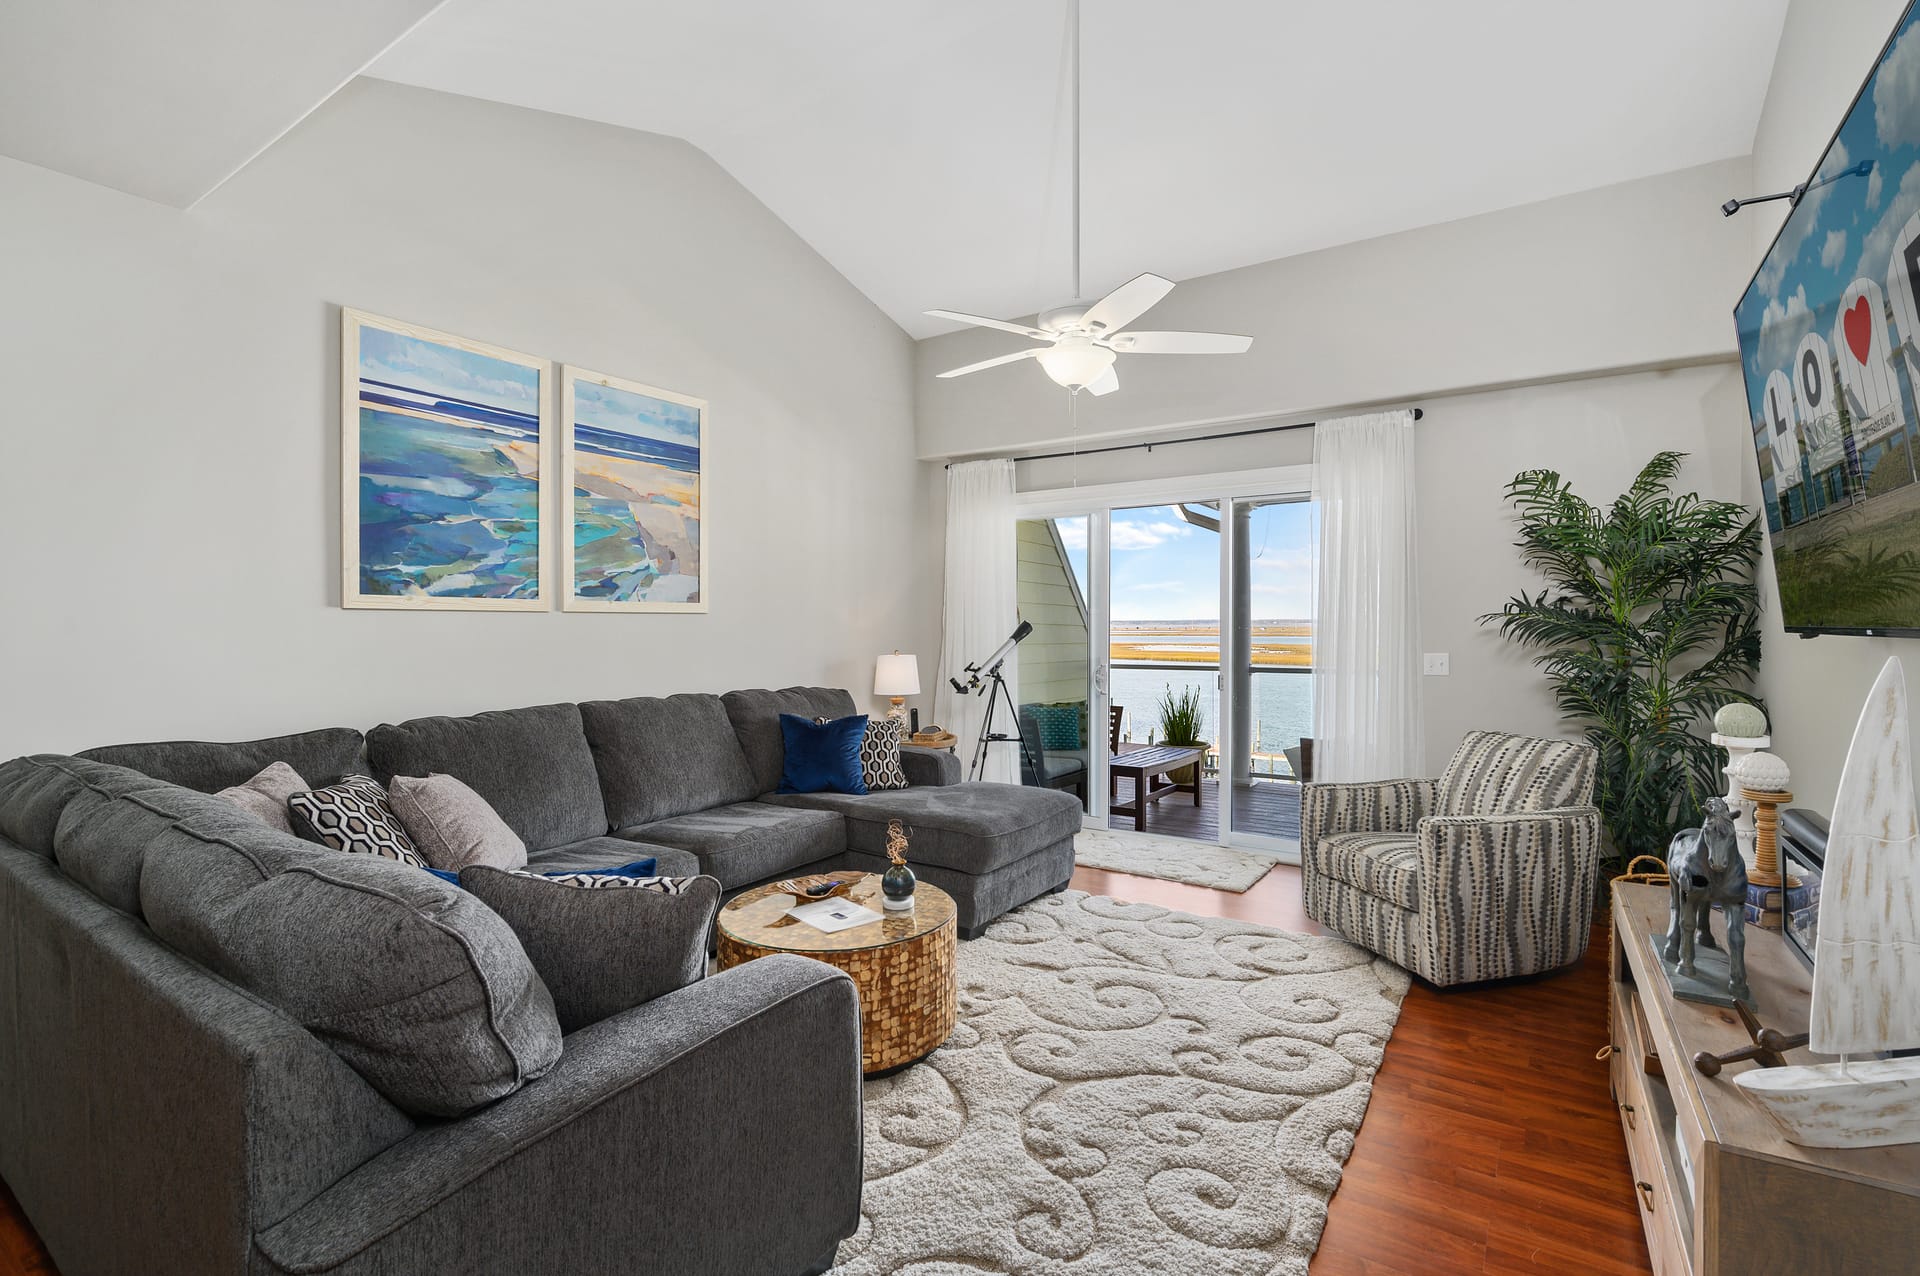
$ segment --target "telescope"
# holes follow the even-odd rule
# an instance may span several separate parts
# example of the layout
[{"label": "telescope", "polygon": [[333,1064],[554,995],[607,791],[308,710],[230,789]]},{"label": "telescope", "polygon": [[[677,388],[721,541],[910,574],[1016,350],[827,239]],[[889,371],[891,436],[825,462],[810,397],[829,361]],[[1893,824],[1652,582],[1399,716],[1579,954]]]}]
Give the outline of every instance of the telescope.
[{"label": "telescope", "polygon": [[958,694],[977,694],[985,688],[986,683],[982,678],[995,679],[1005,659],[1022,640],[1031,634],[1033,628],[1030,622],[1022,620],[1006,641],[985,660],[966,665],[964,671],[968,675],[964,682],[959,678],[950,676],[950,683]]}]

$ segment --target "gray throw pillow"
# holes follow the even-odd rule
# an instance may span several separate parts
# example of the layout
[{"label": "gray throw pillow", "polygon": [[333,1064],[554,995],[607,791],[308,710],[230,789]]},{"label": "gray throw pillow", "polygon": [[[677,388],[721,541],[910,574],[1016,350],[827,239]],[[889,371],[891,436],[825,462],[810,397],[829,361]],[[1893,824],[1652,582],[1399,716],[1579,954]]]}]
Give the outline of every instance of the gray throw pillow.
[{"label": "gray throw pillow", "polygon": [[458,778],[442,773],[424,777],[394,776],[388,786],[388,803],[430,868],[456,873],[474,864],[512,870],[527,865],[527,847],[485,799]]},{"label": "gray throw pillow", "polygon": [[[719,906],[720,882],[709,876],[681,879],[604,878],[582,885],[477,865],[461,872],[460,884],[503,918],[519,939],[540,978],[550,992],[562,1031],[571,1032],[698,981],[705,974],[709,933]],[[674,882],[672,891],[649,883]]]},{"label": "gray throw pillow", "polygon": [[877,717],[870,719],[860,747],[860,754],[864,783],[869,791],[900,790],[910,786],[900,760],[905,724],[901,718]]},{"label": "gray throw pillow", "polygon": [[311,787],[293,767],[282,761],[275,761],[242,784],[221,790],[215,796],[231,802],[249,815],[263,823],[282,832],[294,833],[288,806],[289,799],[297,793],[308,791]]}]

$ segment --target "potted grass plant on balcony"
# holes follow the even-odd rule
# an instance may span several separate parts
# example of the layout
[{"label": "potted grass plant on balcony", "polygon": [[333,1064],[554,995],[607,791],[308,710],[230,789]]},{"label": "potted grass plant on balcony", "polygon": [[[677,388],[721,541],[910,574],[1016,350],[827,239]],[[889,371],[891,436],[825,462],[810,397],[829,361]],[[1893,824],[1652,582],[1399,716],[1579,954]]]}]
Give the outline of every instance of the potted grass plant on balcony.
[{"label": "potted grass plant on balcony", "polygon": [[1518,515],[1520,560],[1546,577],[1547,587],[1532,595],[1522,592],[1480,621],[1530,649],[1551,685],[1560,711],[1600,752],[1595,797],[1608,836],[1612,868],[1639,853],[1664,857],[1674,831],[1697,824],[1706,798],[1724,789],[1725,753],[1708,739],[1713,713],[1731,701],[1755,701],[1750,689],[1761,651],[1755,569],[1762,542],[1757,517],[1743,505],[1670,492],[1686,455],[1663,451],[1651,459],[1624,493],[1607,506],[1592,505],[1551,469],[1521,472],[1505,492]]},{"label": "potted grass plant on balcony", "polygon": [[[1168,687],[1162,692],[1158,704],[1160,742],[1171,745],[1203,746],[1200,689],[1190,686],[1181,688]],[[1168,779],[1175,783],[1199,784],[1201,767],[1196,764],[1169,773]]]}]

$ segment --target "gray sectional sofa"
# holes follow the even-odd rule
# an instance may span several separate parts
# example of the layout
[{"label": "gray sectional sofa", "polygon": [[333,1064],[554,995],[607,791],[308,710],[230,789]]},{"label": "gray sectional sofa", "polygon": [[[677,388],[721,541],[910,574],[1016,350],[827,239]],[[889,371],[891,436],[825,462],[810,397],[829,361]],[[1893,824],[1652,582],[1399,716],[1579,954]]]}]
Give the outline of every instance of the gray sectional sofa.
[{"label": "gray sectional sofa", "polygon": [[[213,793],[282,760],[318,786],[351,774],[454,774],[481,793],[526,842],[533,867],[606,867],[653,855],[665,875],[711,874],[728,894],[795,872],[879,864],[887,818],[909,821],[916,871],[954,894],[964,934],[1068,879],[1080,807],[1064,793],[959,783],[951,755],[908,750],[910,789],[865,795],[779,795],[781,712],[843,717],[854,709],[845,691],[798,688],[565,705],[315,732],[240,744],[136,744],[17,760],[0,768],[0,1168],[65,1276],[131,1271],[177,1273],[643,1272],[783,1276],[822,1271],[859,1221],[861,1146],[858,1005],[849,979],[823,964],[789,956],[754,961],[561,1036],[551,1000],[508,927],[474,896],[397,862],[324,850],[239,817]],[[409,1045],[424,1034],[442,1045],[425,1072]]]}]

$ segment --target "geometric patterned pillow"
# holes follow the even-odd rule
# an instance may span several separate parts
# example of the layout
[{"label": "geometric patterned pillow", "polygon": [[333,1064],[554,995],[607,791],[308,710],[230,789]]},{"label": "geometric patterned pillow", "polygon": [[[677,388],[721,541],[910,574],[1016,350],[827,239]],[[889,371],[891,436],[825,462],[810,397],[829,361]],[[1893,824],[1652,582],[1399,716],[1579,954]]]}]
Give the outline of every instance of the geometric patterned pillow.
[{"label": "geometric patterned pillow", "polygon": [[372,854],[423,869],[428,866],[389,805],[386,789],[370,777],[355,775],[329,787],[293,795],[288,800],[288,808],[300,835],[336,850]]},{"label": "geometric patterned pillow", "polygon": [[879,717],[870,719],[860,747],[860,758],[865,785],[869,791],[900,790],[910,786],[899,759],[906,722],[901,718]]},{"label": "geometric patterned pillow", "polygon": [[544,874],[527,870],[507,870],[514,876],[529,878],[551,882],[559,886],[594,889],[628,887],[672,895],[684,894],[698,878],[646,877],[626,876],[611,872],[574,871]]}]

